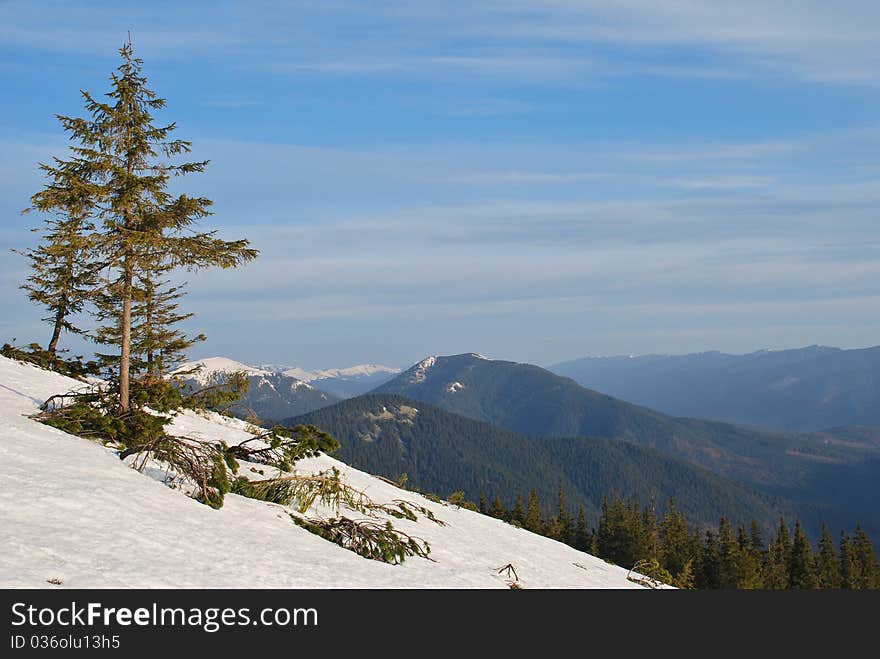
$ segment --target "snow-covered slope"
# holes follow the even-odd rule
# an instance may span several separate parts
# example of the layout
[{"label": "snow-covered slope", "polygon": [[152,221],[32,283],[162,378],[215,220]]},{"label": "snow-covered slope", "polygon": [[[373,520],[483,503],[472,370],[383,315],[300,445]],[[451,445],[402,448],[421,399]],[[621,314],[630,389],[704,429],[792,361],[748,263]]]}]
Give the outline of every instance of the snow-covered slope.
[{"label": "snow-covered slope", "polygon": [[[75,381],[0,357],[0,520],[0,587],[123,587],[476,588],[509,587],[500,568],[512,564],[523,588],[643,588],[626,579],[627,571],[559,543],[474,512],[431,502],[325,456],[299,462],[300,471],[311,472],[337,467],[349,484],[367,493],[374,501],[410,500],[433,511],[447,525],[441,527],[429,521],[394,520],[395,527],[429,541],[433,560],[411,557],[399,566],[368,560],[295,526],[281,506],[228,494],[224,507],[216,511],[123,464],[110,449],[46,426],[28,418],[48,396],[82,385]],[[237,442],[248,437],[244,422],[213,415],[204,417],[188,412],[175,419],[175,430],[188,435]],[[48,580],[61,580],[61,586],[49,585]]]}]

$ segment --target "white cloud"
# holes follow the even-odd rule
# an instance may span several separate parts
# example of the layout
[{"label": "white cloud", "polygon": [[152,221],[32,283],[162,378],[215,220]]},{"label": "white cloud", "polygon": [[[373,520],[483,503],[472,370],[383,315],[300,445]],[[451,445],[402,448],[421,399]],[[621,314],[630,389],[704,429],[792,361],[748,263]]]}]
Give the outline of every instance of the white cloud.
[{"label": "white cloud", "polygon": [[236,58],[242,66],[262,65],[291,72],[352,75],[442,76],[451,79],[461,75],[495,76],[534,83],[582,84],[584,79],[633,75],[669,77],[720,78],[750,76],[791,77],[805,81],[876,86],[880,80],[880,5],[870,0],[843,0],[833,3],[805,0],[718,2],[712,0],[661,2],[654,0],[530,0],[410,3],[400,1],[363,4],[331,1],[288,5],[255,1],[242,6],[211,3],[163,3],[158,0],[149,7],[133,2],[60,3],[56,2],[8,2],[0,6],[0,39],[15,47],[105,56],[109,48],[119,47],[127,29],[134,29],[136,42],[153,59],[192,57],[194,53]]}]

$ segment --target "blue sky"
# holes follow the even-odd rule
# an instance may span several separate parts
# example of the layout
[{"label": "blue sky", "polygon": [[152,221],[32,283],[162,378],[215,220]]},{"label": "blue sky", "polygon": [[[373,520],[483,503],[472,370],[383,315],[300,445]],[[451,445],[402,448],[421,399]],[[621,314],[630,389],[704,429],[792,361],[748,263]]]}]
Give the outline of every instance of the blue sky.
[{"label": "blue sky", "polygon": [[[855,347],[880,344],[880,231],[880,6],[875,2],[717,2],[641,0],[606,1],[330,2],[0,2],[0,84],[5,91],[0,121],[0,237],[5,248],[26,247],[36,218],[18,215],[42,184],[36,164],[64,151],[66,143],[53,114],[82,114],[79,89],[102,93],[128,30],[153,88],[169,102],[162,119],[177,121],[179,137],[193,141],[195,157],[212,161],[206,173],[185,179],[179,190],[213,198],[216,213],[207,224],[229,238],[248,237],[263,256],[239,271],[191,274],[187,303],[198,315],[191,327],[210,336],[194,356],[221,354],[241,360],[327,367],[370,361],[405,366],[429,354],[473,353],[543,364],[591,354],[752,350],[822,344]],[[4,249],[0,257],[0,340],[45,341],[48,329],[18,289],[24,260]]]}]

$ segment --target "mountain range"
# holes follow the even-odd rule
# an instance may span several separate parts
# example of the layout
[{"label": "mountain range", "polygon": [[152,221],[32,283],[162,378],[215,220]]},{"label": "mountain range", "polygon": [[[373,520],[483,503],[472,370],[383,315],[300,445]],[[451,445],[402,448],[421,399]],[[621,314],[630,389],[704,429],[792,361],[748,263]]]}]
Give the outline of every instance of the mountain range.
[{"label": "mountain range", "polygon": [[[219,358],[197,361],[203,383],[236,369],[250,373],[251,389],[241,409],[253,408],[264,420],[317,424],[342,440],[341,456],[356,466],[396,479],[405,472],[414,486],[446,496],[453,490],[464,490],[472,498],[483,492],[508,498],[535,488],[546,502],[562,487],[570,500],[594,514],[602,496],[616,493],[662,504],[673,496],[695,521],[710,523],[721,513],[739,519],[754,517],[764,523],[779,514],[798,514],[815,534],[819,520],[840,528],[860,522],[873,533],[880,533],[880,430],[862,426],[841,426],[817,432],[772,431],[702,418],[672,416],[584,387],[573,380],[533,365],[490,359],[476,353],[428,357],[404,371],[374,365],[314,372],[279,366],[257,368]],[[371,393],[345,400],[312,384],[332,382],[354,384],[347,391],[355,393],[377,379],[381,382]]]},{"label": "mountain range", "polygon": [[815,433],[772,432],[710,420],[670,416],[582,387],[572,380],[536,366],[488,359],[475,353],[443,357],[429,357],[378,388],[375,393],[391,393],[434,405],[454,413],[536,438],[585,436],[618,440],[649,447],[765,493],[802,504],[824,507],[828,523],[859,521],[880,532],[880,488],[875,487],[880,477],[880,431],[862,427],[837,428]]},{"label": "mountain range", "polygon": [[340,398],[348,398],[365,393],[391,379],[401,372],[401,369],[377,364],[360,364],[352,367],[311,370],[296,367],[273,365],[265,367],[275,372],[306,382],[319,389],[332,394]]},{"label": "mountain range", "polygon": [[848,350],[822,346],[777,351],[765,350],[743,355],[708,352],[674,356],[665,355],[590,357],[563,362],[550,367],[551,372],[572,378],[581,385],[676,416],[696,416],[762,427],[799,431],[815,430],[848,425],[880,426],[880,347]]},{"label": "mountain range", "polygon": [[317,388],[305,381],[285,374],[254,367],[222,357],[213,357],[185,363],[177,367],[170,375],[178,377],[187,388],[196,389],[225,382],[228,375],[233,372],[244,372],[248,375],[249,386],[247,394],[231,408],[230,413],[241,418],[247,418],[252,412],[264,422],[274,422],[287,417],[305,413],[340,401],[340,397]]},{"label": "mountain range", "polygon": [[170,374],[177,376],[191,389],[224,382],[229,373],[242,372],[247,373],[250,385],[248,392],[230,411],[235,416],[246,419],[252,411],[264,422],[276,422],[287,417],[303,414],[368,391],[399,374],[401,369],[375,364],[363,364],[350,367],[308,371],[301,368],[275,364],[260,366],[253,366],[223,357],[210,357],[181,364]]}]

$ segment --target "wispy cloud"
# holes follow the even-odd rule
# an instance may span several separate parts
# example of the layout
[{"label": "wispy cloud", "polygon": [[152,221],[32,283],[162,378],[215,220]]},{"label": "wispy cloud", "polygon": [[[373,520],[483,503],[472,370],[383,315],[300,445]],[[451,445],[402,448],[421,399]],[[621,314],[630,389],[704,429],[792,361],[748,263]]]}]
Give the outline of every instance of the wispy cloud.
[{"label": "wispy cloud", "polygon": [[518,115],[534,113],[538,108],[536,103],[507,98],[477,98],[473,99],[465,99],[460,102],[451,104],[442,110],[444,114],[461,117],[489,117],[503,115]]},{"label": "wispy cloud", "polygon": [[719,175],[710,177],[691,178],[675,180],[668,182],[671,186],[693,191],[708,190],[735,190],[761,188],[766,188],[774,182],[773,178],[765,176],[743,175]]},{"label": "wispy cloud", "polygon": [[[0,39],[18,47],[103,55],[109,47],[118,46],[127,29],[134,29],[137,41],[152,57],[175,58],[224,50],[233,57],[245,53],[278,70],[347,75],[490,75],[541,82],[579,83],[585,78],[630,75],[669,77],[719,78],[750,76],[792,76],[802,81],[877,86],[880,61],[880,6],[869,0],[849,0],[832,4],[810,0],[771,3],[753,0],[734,3],[577,0],[530,0],[420,3],[384,2],[369,5],[329,0],[318,5],[251,2],[247,6],[157,2],[147,10],[140,3],[106,2],[87,3],[6,2],[0,9]],[[347,48],[329,46],[337,37]]]}]

